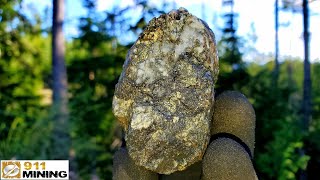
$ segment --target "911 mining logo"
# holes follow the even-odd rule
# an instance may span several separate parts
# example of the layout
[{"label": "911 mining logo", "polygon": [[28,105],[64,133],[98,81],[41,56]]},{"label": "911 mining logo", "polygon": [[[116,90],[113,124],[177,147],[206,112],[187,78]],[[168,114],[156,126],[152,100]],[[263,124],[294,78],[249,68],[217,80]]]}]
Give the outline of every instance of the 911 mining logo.
[{"label": "911 mining logo", "polygon": [[7,162],[2,162],[1,167],[2,167],[1,174],[2,174],[1,177],[4,178],[21,178],[21,174],[20,172],[21,166],[20,162],[9,161]]},{"label": "911 mining logo", "polygon": [[59,180],[68,180],[69,178],[69,161],[67,160],[13,160],[15,161],[9,160],[1,160],[1,180],[11,180],[15,179],[22,180],[39,180],[37,179],[43,180],[47,179],[54,180],[58,179]]}]

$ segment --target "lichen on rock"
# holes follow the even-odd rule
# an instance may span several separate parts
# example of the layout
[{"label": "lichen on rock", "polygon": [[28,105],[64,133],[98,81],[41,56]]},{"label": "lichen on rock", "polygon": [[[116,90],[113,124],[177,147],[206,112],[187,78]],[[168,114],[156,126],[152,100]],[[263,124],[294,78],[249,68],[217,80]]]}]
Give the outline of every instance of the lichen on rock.
[{"label": "lichen on rock", "polygon": [[218,60],[214,35],[206,23],[191,14],[186,10],[182,8],[156,18],[152,19],[144,31],[129,51],[123,67],[123,71],[116,86],[113,102],[113,113],[125,130],[125,138],[129,154],[136,164],[158,173],[167,174],[183,170],[192,164],[201,160],[209,141],[214,97],[214,84],[218,75]]}]

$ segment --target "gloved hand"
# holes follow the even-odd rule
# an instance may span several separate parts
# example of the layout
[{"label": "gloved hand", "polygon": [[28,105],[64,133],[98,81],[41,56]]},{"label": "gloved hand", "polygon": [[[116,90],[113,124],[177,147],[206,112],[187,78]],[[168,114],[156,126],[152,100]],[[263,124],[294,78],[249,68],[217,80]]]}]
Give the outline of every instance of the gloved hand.
[{"label": "gloved hand", "polygon": [[113,179],[118,180],[138,180],[154,180],[158,179],[167,180],[195,180],[199,179],[206,180],[216,179],[221,180],[251,180],[258,179],[253,166],[252,161],[254,148],[255,128],[255,114],[251,105],[243,94],[233,91],[227,91],[218,96],[215,102],[211,133],[212,135],[210,142],[203,157],[203,160],[192,165],[183,171],[178,171],[168,175],[157,174],[140,166],[137,166],[129,156],[125,147],[123,147],[114,155],[113,174]]}]

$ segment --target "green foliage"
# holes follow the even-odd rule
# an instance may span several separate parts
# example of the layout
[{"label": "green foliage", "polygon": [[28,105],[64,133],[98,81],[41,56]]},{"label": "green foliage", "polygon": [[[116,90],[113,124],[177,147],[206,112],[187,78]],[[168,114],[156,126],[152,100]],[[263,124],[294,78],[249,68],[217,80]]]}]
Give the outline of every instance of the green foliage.
[{"label": "green foliage", "polygon": [[48,38],[44,38],[39,32],[39,28],[38,24],[32,24],[22,12],[19,5],[20,1],[2,1],[0,3],[1,20],[0,27],[0,90],[0,159],[23,158],[21,159],[36,158],[41,155],[40,150],[46,146],[47,135],[43,122],[46,116],[46,107],[43,103],[42,90],[44,87],[44,77],[47,76],[50,61],[48,56],[50,44]]},{"label": "green foliage", "polygon": [[301,155],[297,153],[297,149],[298,150],[304,147],[302,142],[294,142],[289,144],[283,153],[283,159],[280,167],[279,174],[279,179],[296,179],[295,175],[298,171],[300,169],[305,170],[307,166],[307,164],[310,159],[310,157],[305,155],[301,156]]},{"label": "green foliage", "polygon": [[106,179],[111,178],[112,150],[110,147],[114,139],[114,134],[115,124],[111,109],[113,92],[114,88],[122,69],[121,68],[124,61],[124,56],[119,56],[112,54],[99,57],[83,59],[78,59],[72,62],[68,67],[69,77],[69,88],[72,95],[70,99],[70,120],[72,124],[72,139],[77,159],[80,176],[85,179],[90,176],[92,167],[97,171],[101,178]]},{"label": "green foliage", "polygon": [[50,141],[47,141],[50,139],[51,125],[50,121],[47,119],[45,114],[36,114],[42,118],[41,120],[40,118],[34,123],[30,125],[27,121],[26,123],[23,118],[18,117],[14,120],[9,128],[8,136],[0,141],[0,159],[48,159],[48,155],[50,148]]},{"label": "green foliage", "polygon": [[[263,179],[295,179],[297,171],[306,169],[310,156],[298,154],[303,147],[305,135],[301,130],[301,121],[299,111],[301,102],[302,86],[302,65],[301,61],[285,61],[281,66],[278,86],[274,86],[273,79],[273,71],[274,63],[269,63],[262,65],[252,63],[248,65],[243,63],[242,58],[240,38],[236,34],[236,28],[234,19],[237,15],[232,11],[225,14],[226,24],[223,30],[224,34],[218,45],[220,56],[220,73],[217,85],[217,89],[218,93],[229,89],[238,90],[244,93],[252,103],[256,112],[257,122],[255,159],[257,163],[257,171]],[[233,1],[225,1],[225,5],[233,6]]]},{"label": "green foliage", "polygon": [[[45,49],[49,44],[47,40],[36,36],[32,38],[33,37],[21,37],[22,42],[29,42],[22,46],[29,51],[20,52],[20,56],[11,56],[10,59],[0,58],[0,82],[1,80],[0,89],[1,89],[0,96],[0,119],[2,119],[1,126],[9,127],[12,121],[19,117],[28,122],[33,121],[37,114],[41,112],[44,107],[41,104],[41,98],[42,88],[44,87],[43,78],[47,73],[46,72],[48,60]],[[9,130],[7,127],[0,132],[0,137],[5,137]],[[40,68],[32,68],[36,66]],[[43,51],[40,50],[42,47]]]},{"label": "green foliage", "polygon": [[[273,62],[263,65],[250,64],[248,71],[250,74],[250,81],[248,86],[244,92],[248,95],[250,100],[253,104],[256,112],[257,120],[256,142],[255,159],[257,163],[257,170],[263,179],[295,179],[301,170],[308,168],[309,178],[317,171],[311,170],[319,166],[318,162],[319,156],[317,155],[319,151],[319,122],[318,117],[314,115],[314,119],[309,132],[303,132],[301,128],[301,118],[300,113],[302,98],[302,79],[303,65],[301,61],[293,60],[287,60],[281,64],[281,68],[279,80],[279,86],[276,88],[272,86],[272,78]],[[301,150],[302,148],[306,150],[305,156]],[[311,65],[315,69],[317,64]],[[319,112],[314,109],[315,115]],[[312,82],[317,82],[314,78]]]},{"label": "green foliage", "polygon": [[288,117],[283,123],[279,130],[274,132],[274,138],[271,142],[267,143],[265,147],[267,151],[258,155],[257,160],[258,165],[259,163],[259,171],[266,174],[267,179],[275,179],[273,178],[282,179],[296,179],[296,175],[299,170],[305,170],[308,162],[310,158],[308,155],[301,155],[300,152],[303,147],[303,144],[299,126],[295,125],[294,120]]}]

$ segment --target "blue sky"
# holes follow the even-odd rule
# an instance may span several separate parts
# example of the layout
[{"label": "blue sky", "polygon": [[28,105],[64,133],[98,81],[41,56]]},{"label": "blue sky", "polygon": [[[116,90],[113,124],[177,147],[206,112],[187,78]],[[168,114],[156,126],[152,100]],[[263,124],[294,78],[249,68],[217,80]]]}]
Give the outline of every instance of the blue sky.
[{"label": "blue sky", "polygon": [[[260,52],[264,54],[270,54],[274,52],[274,0],[235,0],[235,11],[239,13],[238,21],[238,36],[247,37],[248,33],[252,32],[252,25],[254,28],[257,36],[257,40],[254,46]],[[287,56],[298,57],[303,58],[302,19],[302,13],[281,12],[280,17],[280,23],[288,25],[286,26],[281,26],[279,34],[280,40],[280,56],[284,57]],[[184,7],[187,9],[193,14],[205,20],[217,35],[217,39],[219,40],[219,28],[223,27],[224,22],[220,15],[226,10],[222,5],[221,0],[164,0],[168,2],[175,2],[177,8],[180,7]],[[311,15],[310,18],[310,33],[311,31],[310,51],[311,61],[316,61],[320,60],[320,14],[316,14],[316,10],[320,10],[320,0],[316,0],[310,4]],[[64,28],[65,32],[68,37],[73,37],[78,35],[78,17],[86,13],[82,6],[80,0],[66,0],[66,14],[65,14],[67,22]],[[99,11],[110,10],[116,3],[122,7],[133,5],[133,0],[98,0],[97,10]],[[37,2],[36,9],[41,13],[44,11],[45,7],[51,7],[52,0],[42,0]],[[150,0],[150,4],[159,5],[160,0]],[[36,2],[33,0],[25,0],[25,4],[34,3]],[[205,13],[202,13],[203,8]]]}]

